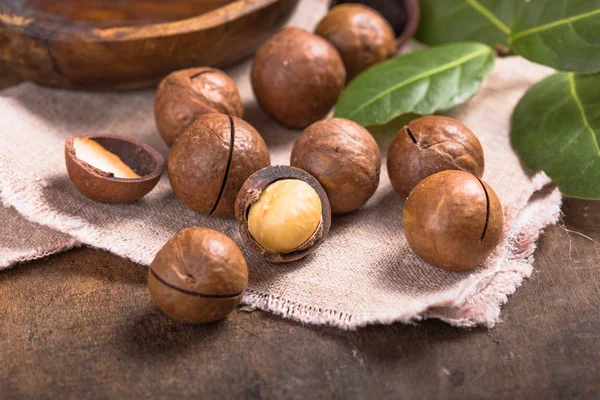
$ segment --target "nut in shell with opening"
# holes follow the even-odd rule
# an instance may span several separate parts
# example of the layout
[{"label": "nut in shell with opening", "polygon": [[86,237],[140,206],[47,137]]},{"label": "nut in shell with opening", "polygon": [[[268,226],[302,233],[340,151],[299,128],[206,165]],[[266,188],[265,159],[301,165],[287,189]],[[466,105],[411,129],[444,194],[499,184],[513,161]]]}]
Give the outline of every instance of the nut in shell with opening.
[{"label": "nut in shell with opening", "polygon": [[170,152],[168,162],[168,172],[172,188],[179,199],[190,208],[203,214],[230,218],[234,216],[234,203],[239,190],[250,175],[270,164],[270,156],[266,145],[259,133],[248,123],[236,117],[216,113],[201,115],[175,143]]},{"label": "nut in shell with opening", "polygon": [[403,222],[405,234],[409,247],[422,259],[433,266],[452,271],[469,270],[484,262],[500,242],[504,220],[502,204],[493,189],[478,177],[464,171],[446,170],[427,177],[414,188],[406,201],[403,213]]},{"label": "nut in shell with opening", "polygon": [[442,116],[426,116],[412,121],[400,130],[389,148],[387,162],[389,177],[394,188],[402,197],[406,198],[414,187],[425,178],[433,174],[446,170],[462,170],[470,173],[480,178],[484,171],[484,158],[483,149],[478,139],[472,131],[458,120]]},{"label": "nut in shell with opening", "polygon": [[185,69],[173,72],[165,77],[159,85],[155,99],[154,110],[155,121],[158,131],[168,145],[172,145],[175,141],[200,115],[217,112],[234,116],[239,118],[243,118],[243,105],[238,89],[234,81],[224,72],[214,68],[202,67]]},{"label": "nut in shell with opening", "polygon": [[297,260],[313,252],[325,239],[331,226],[331,210],[325,191],[315,178],[303,170],[287,166],[274,166],[260,170],[248,178],[238,195],[235,207],[240,233],[247,248],[256,254],[271,262],[287,262]]}]

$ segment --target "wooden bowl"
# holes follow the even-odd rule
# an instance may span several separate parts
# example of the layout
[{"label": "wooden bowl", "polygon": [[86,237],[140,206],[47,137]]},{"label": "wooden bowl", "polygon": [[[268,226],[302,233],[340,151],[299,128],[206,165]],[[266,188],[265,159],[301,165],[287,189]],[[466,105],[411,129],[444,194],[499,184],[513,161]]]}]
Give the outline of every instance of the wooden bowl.
[{"label": "wooden bowl", "polygon": [[172,70],[195,66],[227,67],[253,54],[259,45],[283,25],[294,9],[299,0],[178,0],[174,1],[154,0],[62,0],[58,1],[38,0],[0,0],[0,64],[4,64],[23,79],[46,85],[62,87],[81,87],[105,89],[123,89],[153,85]]}]

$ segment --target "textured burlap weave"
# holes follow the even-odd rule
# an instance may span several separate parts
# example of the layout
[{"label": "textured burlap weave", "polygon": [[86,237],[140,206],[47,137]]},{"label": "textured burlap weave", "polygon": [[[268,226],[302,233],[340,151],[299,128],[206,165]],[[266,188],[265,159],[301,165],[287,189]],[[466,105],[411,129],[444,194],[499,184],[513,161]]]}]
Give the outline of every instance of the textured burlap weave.
[{"label": "textured burlap weave", "polygon": [[[391,188],[384,165],[378,191],[362,210],[334,218],[330,237],[318,251],[303,260],[288,264],[268,264],[247,253],[250,281],[244,303],[307,323],[332,325],[347,329],[374,323],[408,322],[427,317],[437,317],[458,326],[493,325],[499,320],[500,306],[532,271],[532,254],[541,229],[556,222],[560,211],[560,193],[555,189],[541,191],[550,181],[544,174],[528,177],[510,146],[508,133],[512,109],[524,91],[552,71],[516,57],[497,60],[494,70],[473,99],[449,113],[465,123],[479,136],[485,151],[486,167],[484,178],[495,190],[505,206],[506,223],[501,244],[483,265],[470,272],[452,273],[434,268],[420,261],[408,248],[402,230],[402,201]],[[0,208],[0,269],[14,263],[65,249],[81,243],[107,250],[148,266],[160,247],[178,230],[191,225],[207,226],[225,233],[240,243],[235,221],[208,218],[194,213],[181,204],[171,191],[166,173],[153,192],[135,204],[117,205],[98,203],[82,197],[68,179],[64,164],[63,143],[68,136],[96,132],[113,133],[137,137],[155,147],[166,157],[169,151],[156,132],[152,112],[154,92],[94,93],[48,89],[26,83],[0,92],[0,195],[6,208]],[[261,111],[254,101],[248,77],[249,61],[228,71],[236,79],[245,102],[246,119],[260,131],[270,149],[273,164],[288,164],[290,151],[298,132],[288,131],[275,123]],[[302,1],[291,23],[311,29],[325,12],[325,5],[320,0]],[[384,157],[392,136],[376,134]]]}]

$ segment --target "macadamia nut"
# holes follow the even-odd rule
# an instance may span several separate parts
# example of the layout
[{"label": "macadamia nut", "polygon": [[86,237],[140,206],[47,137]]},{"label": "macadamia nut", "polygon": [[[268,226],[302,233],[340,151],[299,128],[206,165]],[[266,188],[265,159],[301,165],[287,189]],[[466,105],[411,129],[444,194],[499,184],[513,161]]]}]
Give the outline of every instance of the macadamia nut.
[{"label": "macadamia nut", "polygon": [[198,117],[204,114],[217,112],[234,116],[239,118],[243,118],[243,108],[242,101],[235,82],[224,72],[214,68],[201,67],[181,70],[171,73],[161,81],[155,99],[154,112],[157,129],[167,144],[172,145]]},{"label": "macadamia nut", "polygon": [[256,241],[264,248],[274,253],[286,253],[299,247],[307,241],[315,232],[321,220],[322,206],[318,195],[312,187],[303,181],[295,179],[283,179],[270,184],[263,190],[258,201],[250,207],[248,219],[248,228]]},{"label": "macadamia nut", "polygon": [[332,118],[319,121],[307,127],[299,137],[293,147],[290,164],[308,172],[316,178],[326,191],[333,214],[340,214],[353,211],[363,206],[374,193],[379,184],[381,160],[379,148],[371,134],[364,128],[355,122],[341,118]]},{"label": "macadamia nut", "polygon": [[473,268],[485,261],[500,242],[504,218],[502,204],[493,189],[486,183],[474,175],[463,171],[446,170],[427,177],[412,190],[405,204],[403,215],[403,222],[406,239],[411,249],[422,259],[433,266],[453,271],[461,271]]},{"label": "macadamia nut", "polygon": [[383,16],[372,8],[359,4],[343,4],[333,7],[328,14],[321,20],[314,32],[332,42],[342,57],[346,70],[348,82],[361,72],[370,67],[393,56],[396,51],[396,41],[393,29]]},{"label": "macadamia nut", "polygon": [[446,170],[463,170],[481,178],[484,171],[484,158],[483,149],[478,139],[472,131],[458,120],[442,116],[426,116],[412,121],[400,130],[389,148],[387,163],[389,176],[394,189],[403,197],[407,197],[412,189],[421,181],[431,175]]},{"label": "macadamia nut", "polygon": [[257,52],[252,66],[251,81],[255,95],[261,107],[283,125],[290,128],[303,128],[324,117],[332,108],[343,90],[346,74],[342,59],[332,44],[323,38],[296,27],[286,27],[266,41]]},{"label": "macadamia nut", "polygon": [[327,236],[331,223],[331,210],[326,193],[315,177],[298,168],[287,166],[274,166],[265,168],[251,175],[240,190],[235,203],[235,213],[240,233],[247,249],[271,262],[288,262],[297,260],[315,251],[323,242]]}]

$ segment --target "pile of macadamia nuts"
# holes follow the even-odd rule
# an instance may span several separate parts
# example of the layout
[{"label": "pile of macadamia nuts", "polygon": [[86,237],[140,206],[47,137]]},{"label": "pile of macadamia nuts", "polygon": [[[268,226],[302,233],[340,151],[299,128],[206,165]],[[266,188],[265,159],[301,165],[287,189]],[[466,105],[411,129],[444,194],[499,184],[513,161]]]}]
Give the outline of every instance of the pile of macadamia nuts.
[{"label": "pile of macadamia nuts", "polygon": [[[289,166],[272,166],[268,149],[259,131],[242,119],[244,111],[236,83],[222,71],[206,67],[171,72],[160,84],[156,95],[154,113],[158,132],[171,148],[166,166],[172,189],[182,203],[199,213],[216,217],[237,219],[242,240],[247,249],[271,263],[295,261],[314,251],[326,238],[331,225],[331,215],[349,213],[362,207],[376,191],[380,179],[381,157],[379,147],[370,132],[355,122],[340,118],[326,118],[347,82],[367,68],[396,54],[395,32],[380,14],[360,4],[346,4],[334,7],[318,25],[314,34],[296,27],[286,27],[266,41],[257,52],[251,69],[251,84],[258,103],[274,119],[287,128],[304,129],[293,146]],[[399,131],[387,154],[388,172],[395,191],[407,198],[403,216],[407,242],[417,255],[434,266],[451,270],[470,269],[483,262],[499,242],[503,222],[502,207],[494,191],[480,179],[484,168],[483,150],[476,136],[466,127],[452,118],[433,116],[416,119]],[[236,244],[226,235],[207,228],[193,227],[180,231],[162,247],[149,269],[148,284],[152,300],[167,314],[177,320],[194,323],[209,322],[224,318],[239,304],[248,283],[246,259]],[[78,188],[88,197],[116,202],[115,193],[132,202],[152,190],[165,163],[158,154],[140,143],[119,142],[113,138],[89,138],[93,143],[76,141],[76,146],[86,145],[92,157],[82,159],[72,140],[65,149],[69,174]],[[118,166],[132,177],[118,177],[110,161],[116,159],[126,166]],[[144,161],[134,160],[132,154],[146,154]],[[103,193],[110,187],[111,197],[90,195]],[[101,158],[103,167],[94,164]]]}]

